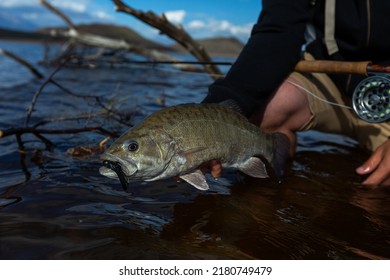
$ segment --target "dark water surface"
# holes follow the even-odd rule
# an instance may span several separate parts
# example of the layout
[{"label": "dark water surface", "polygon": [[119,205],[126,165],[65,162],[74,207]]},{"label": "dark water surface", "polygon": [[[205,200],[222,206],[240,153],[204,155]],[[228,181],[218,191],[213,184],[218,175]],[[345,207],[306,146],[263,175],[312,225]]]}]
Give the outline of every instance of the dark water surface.
[{"label": "dark water surface", "polygon": [[[19,153],[15,137],[0,138],[0,259],[268,259],[375,259],[390,258],[390,189],[382,188],[368,189],[360,185],[361,179],[353,170],[366,159],[367,153],[357,147],[353,140],[341,136],[310,132],[300,134],[298,152],[291,164],[284,182],[278,185],[271,179],[253,179],[233,171],[225,171],[224,178],[216,181],[210,178],[211,190],[202,192],[183,182],[178,182],[173,179],[149,183],[133,182],[126,194],[117,181],[103,177],[98,172],[101,163],[97,156],[76,159],[66,153],[69,148],[82,145],[95,145],[106,136],[91,132],[71,135],[44,135],[56,144],[53,149],[47,150],[40,140],[30,135],[23,136],[27,153]],[[136,65],[132,67],[122,67],[86,69],[70,68],[62,69],[55,77],[56,81],[79,94],[102,96],[107,103],[112,102],[114,108],[132,116],[134,123],[165,105],[200,101],[205,95],[210,79],[207,75],[182,73],[166,68]],[[0,129],[23,126],[27,108],[31,103],[32,96],[42,84],[43,80],[35,80],[29,72],[7,58],[0,56]],[[48,85],[39,97],[30,125],[42,120],[85,113],[96,114],[101,109],[93,98],[71,97],[52,85]],[[32,61],[47,76],[55,69],[37,65],[42,56],[42,47],[38,45],[0,42],[0,46],[13,51]],[[97,122],[107,128],[117,127],[120,132],[126,128],[102,117],[72,123],[64,122],[46,126],[46,128],[64,128],[88,126]]]}]

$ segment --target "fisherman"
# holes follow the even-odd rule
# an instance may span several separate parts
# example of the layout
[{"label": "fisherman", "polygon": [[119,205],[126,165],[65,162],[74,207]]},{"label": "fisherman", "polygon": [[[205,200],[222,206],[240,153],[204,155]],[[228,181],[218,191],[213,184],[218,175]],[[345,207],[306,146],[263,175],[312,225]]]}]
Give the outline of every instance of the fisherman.
[{"label": "fisherman", "polygon": [[[390,62],[390,0],[344,0],[340,1],[330,0],[262,0],[262,9],[258,21],[253,27],[251,35],[239,56],[228,72],[225,78],[216,80],[209,88],[209,93],[203,102],[216,103],[232,99],[240,108],[244,115],[266,132],[278,131],[287,135],[292,145],[291,156],[295,153],[296,132],[312,129],[325,132],[345,134],[358,140],[361,146],[373,152],[366,162],[356,169],[357,173],[365,176],[364,185],[390,185],[390,122],[372,124],[358,118],[351,109],[351,95],[358,83],[365,77],[356,75],[331,75],[314,73],[303,74],[292,71],[299,60],[371,61],[378,64]],[[218,177],[221,166],[214,160],[211,166],[213,175]]]}]

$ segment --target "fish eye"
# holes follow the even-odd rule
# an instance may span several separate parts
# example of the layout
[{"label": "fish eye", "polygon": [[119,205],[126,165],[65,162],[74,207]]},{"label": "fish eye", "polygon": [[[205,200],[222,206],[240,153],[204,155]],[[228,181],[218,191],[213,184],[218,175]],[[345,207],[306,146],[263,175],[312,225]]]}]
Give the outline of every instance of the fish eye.
[{"label": "fish eye", "polygon": [[128,146],[128,150],[132,152],[136,151],[138,148],[138,143],[135,141],[131,141],[133,142],[130,142]]}]

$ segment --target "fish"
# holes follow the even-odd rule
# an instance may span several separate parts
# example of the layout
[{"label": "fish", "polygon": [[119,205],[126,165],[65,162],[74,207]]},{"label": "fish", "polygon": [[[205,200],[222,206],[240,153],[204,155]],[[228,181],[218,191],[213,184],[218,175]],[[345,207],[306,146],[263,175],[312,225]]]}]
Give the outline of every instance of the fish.
[{"label": "fish", "polygon": [[247,118],[231,107],[225,104],[211,103],[192,104],[181,104],[165,108],[152,114],[135,126],[131,128],[122,135],[101,155],[102,165],[99,170],[100,174],[109,178],[119,179],[125,191],[130,180],[153,181],[175,177],[178,177],[200,190],[208,190],[209,186],[203,172],[198,168],[203,164],[211,160],[218,160],[224,168],[235,168],[252,177],[261,178],[269,177],[267,169],[271,169],[279,182],[283,176],[290,144],[286,135],[278,132],[272,133],[265,133],[257,126],[249,122]]}]

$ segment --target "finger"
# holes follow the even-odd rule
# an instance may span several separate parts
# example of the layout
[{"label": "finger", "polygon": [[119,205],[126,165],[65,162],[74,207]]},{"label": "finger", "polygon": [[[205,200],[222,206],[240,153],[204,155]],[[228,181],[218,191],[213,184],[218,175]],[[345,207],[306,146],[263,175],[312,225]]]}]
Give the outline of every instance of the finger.
[{"label": "finger", "polygon": [[221,177],[222,171],[222,165],[217,160],[213,160],[210,162],[210,166],[211,174],[214,178],[217,178]]},{"label": "finger", "polygon": [[203,163],[199,168],[203,174],[207,172],[207,170],[210,170],[211,174],[214,178],[218,178],[221,177],[222,171],[222,166],[220,162],[216,160],[210,160],[210,161]]},{"label": "finger", "polygon": [[381,164],[362,184],[365,185],[373,185],[371,186],[384,185],[390,183],[390,171],[389,167],[384,164]]},{"label": "finger", "polygon": [[371,155],[371,156],[368,160],[355,170],[360,175],[364,175],[368,174],[372,172],[376,169],[383,159],[383,150],[379,148]]}]

